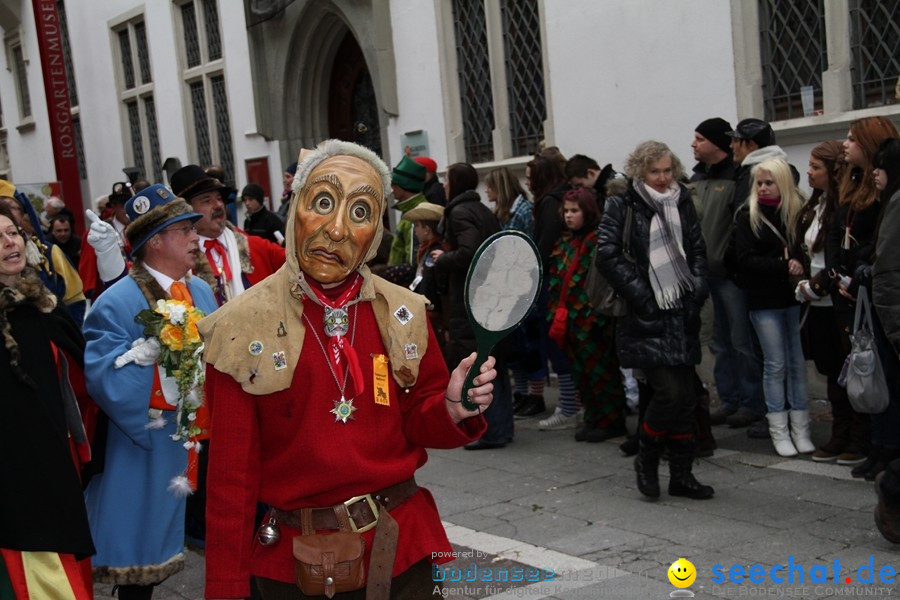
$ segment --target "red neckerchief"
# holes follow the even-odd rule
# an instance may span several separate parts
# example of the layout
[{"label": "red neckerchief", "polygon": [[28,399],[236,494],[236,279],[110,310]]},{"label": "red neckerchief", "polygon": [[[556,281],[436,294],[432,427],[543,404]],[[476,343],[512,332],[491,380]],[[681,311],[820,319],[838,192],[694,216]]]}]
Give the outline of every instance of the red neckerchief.
[{"label": "red neckerchief", "polygon": [[209,239],[204,241],[205,254],[213,272],[219,276],[220,272],[212,253],[213,249],[222,257],[222,270],[225,276],[225,280],[229,282],[232,280],[232,274],[225,247],[216,239]]},{"label": "red neckerchief", "polygon": [[[332,367],[341,387],[344,387],[344,370],[342,366],[341,355],[346,360],[348,367],[348,374],[353,383],[353,393],[351,397],[359,396],[363,390],[363,379],[358,356],[351,344],[350,340],[345,340],[345,336],[328,336],[326,356]],[[343,307],[360,292],[364,280],[357,272],[353,277],[332,288],[323,288],[320,283],[307,276],[306,280],[320,305],[334,309]],[[358,318],[358,312],[354,315]]]},{"label": "red neckerchief", "polygon": [[779,206],[781,202],[781,196],[767,196],[759,195],[758,198],[759,204],[775,208]]}]

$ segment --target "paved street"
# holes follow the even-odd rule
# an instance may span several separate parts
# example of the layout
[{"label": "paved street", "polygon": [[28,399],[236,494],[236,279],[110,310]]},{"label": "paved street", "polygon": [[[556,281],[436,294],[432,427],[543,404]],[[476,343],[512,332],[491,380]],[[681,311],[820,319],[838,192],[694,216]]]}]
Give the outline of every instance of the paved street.
[{"label": "paved street", "polygon": [[[704,502],[664,496],[657,502],[644,501],[636,489],[631,459],[622,458],[617,447],[621,439],[599,444],[575,443],[572,431],[538,432],[536,418],[517,422],[516,441],[505,449],[479,452],[435,451],[417,477],[435,496],[459,558],[445,567],[445,598],[666,599],[675,589],[666,576],[670,564],[681,556],[694,564],[698,578],[689,588],[696,598],[767,597],[874,597],[900,594],[886,565],[900,567],[900,553],[875,530],[871,513],[876,499],[871,483],[852,479],[846,467],[817,464],[806,458],[784,460],[775,454],[768,440],[750,440],[743,430],[715,427],[719,448],[714,457],[700,460],[694,470],[700,481],[715,486],[716,498]],[[158,600],[202,598],[203,559],[189,552],[188,569],[165,583],[155,596]],[[829,431],[827,404],[814,400],[814,442],[824,443]],[[545,580],[498,583],[485,581],[485,568],[523,575]],[[538,571],[516,571],[526,568],[554,571],[554,578],[537,577]],[[98,586],[98,598],[108,597],[107,588]],[[794,566],[789,570],[769,570],[778,564]],[[661,468],[663,485],[668,481],[665,467]],[[821,386],[812,386],[813,395],[821,394]]]}]

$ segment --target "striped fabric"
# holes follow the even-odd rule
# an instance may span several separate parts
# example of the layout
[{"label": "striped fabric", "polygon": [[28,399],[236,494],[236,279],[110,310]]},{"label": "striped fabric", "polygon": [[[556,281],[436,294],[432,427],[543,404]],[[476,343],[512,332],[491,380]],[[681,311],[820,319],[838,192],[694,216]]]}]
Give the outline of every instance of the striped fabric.
[{"label": "striped fabric", "polygon": [[0,600],[93,600],[93,591],[90,575],[90,562],[88,558],[78,562],[72,554],[60,554],[52,552],[25,552],[0,548]]}]

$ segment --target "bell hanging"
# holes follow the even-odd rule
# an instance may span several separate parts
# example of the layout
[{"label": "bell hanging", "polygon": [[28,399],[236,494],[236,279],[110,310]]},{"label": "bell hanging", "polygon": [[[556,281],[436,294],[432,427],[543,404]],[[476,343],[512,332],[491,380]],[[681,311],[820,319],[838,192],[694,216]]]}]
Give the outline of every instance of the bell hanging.
[{"label": "bell hanging", "polygon": [[268,521],[260,526],[257,532],[257,538],[260,544],[264,547],[270,547],[276,545],[280,539],[280,531],[275,520],[274,515],[271,515]]}]

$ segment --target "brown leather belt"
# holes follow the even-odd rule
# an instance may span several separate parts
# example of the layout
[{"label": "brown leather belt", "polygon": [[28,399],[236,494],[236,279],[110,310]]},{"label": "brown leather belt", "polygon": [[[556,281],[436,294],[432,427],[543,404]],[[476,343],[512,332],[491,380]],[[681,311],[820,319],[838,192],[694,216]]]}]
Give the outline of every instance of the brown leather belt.
[{"label": "brown leather belt", "polygon": [[344,502],[327,508],[307,508],[288,511],[277,509],[272,509],[276,522],[295,529],[302,529],[302,512],[310,511],[313,530],[338,530],[364,532],[377,526],[380,510],[391,511],[417,493],[419,489],[414,477],[405,481],[372,493],[351,498]]}]

